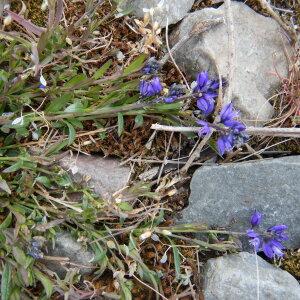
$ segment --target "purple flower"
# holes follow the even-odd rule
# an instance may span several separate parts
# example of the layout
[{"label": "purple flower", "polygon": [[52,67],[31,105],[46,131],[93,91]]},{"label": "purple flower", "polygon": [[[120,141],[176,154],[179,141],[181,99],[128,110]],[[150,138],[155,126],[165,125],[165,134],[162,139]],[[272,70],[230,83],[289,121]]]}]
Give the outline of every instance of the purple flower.
[{"label": "purple flower", "polygon": [[201,126],[203,126],[199,129],[198,134],[200,136],[204,136],[210,133],[211,133],[212,129],[209,124],[208,122],[202,120],[198,120],[197,123],[198,124]]},{"label": "purple flower", "polygon": [[257,237],[250,239],[249,243],[253,246],[256,252],[258,252],[261,246],[262,242],[261,238],[260,237]]},{"label": "purple flower", "polygon": [[288,226],[281,224],[283,225],[276,225],[271,227],[267,229],[267,233],[268,232],[272,233],[275,239],[280,242],[286,240],[288,240],[288,235],[283,231],[287,230]]},{"label": "purple flower", "polygon": [[196,86],[194,89],[194,92],[200,92],[203,94],[207,94],[208,96],[213,98],[218,96],[217,89],[218,91],[219,86],[219,82],[214,80],[210,80],[209,77],[207,70],[198,74],[196,80],[197,85]]},{"label": "purple flower", "polygon": [[183,95],[184,95],[184,90],[183,86],[175,83],[174,83],[170,86],[168,94],[164,99],[164,100],[166,103],[170,103],[174,102],[177,98]]},{"label": "purple flower", "polygon": [[256,211],[252,214],[250,221],[252,226],[253,227],[257,226],[261,223],[262,219],[262,214],[260,212]]},{"label": "purple flower", "polygon": [[[283,232],[287,229],[287,225],[276,225],[267,229],[267,234],[261,234],[257,232],[253,229],[249,229],[246,231],[247,235],[250,239],[249,242],[254,248],[256,252],[262,250],[268,258],[282,257],[285,253],[283,252],[284,246],[280,243],[284,240],[287,239],[287,235]],[[252,227],[257,226],[261,223],[262,218],[262,214],[256,211],[251,217],[250,220]]]},{"label": "purple flower", "polygon": [[265,242],[263,243],[262,248],[263,251],[266,256],[271,259],[275,257],[283,257],[284,255],[285,254],[281,251],[284,249],[284,246],[279,242],[273,239],[272,239]]},{"label": "purple flower", "polygon": [[199,90],[203,90],[204,88],[205,86],[206,88],[208,81],[209,83],[209,76],[207,71],[203,71],[205,72],[202,72],[198,74],[197,73],[197,77],[196,79],[197,85],[195,89]]},{"label": "purple flower", "polygon": [[139,87],[140,93],[142,97],[148,97],[156,95],[160,93],[163,89],[163,88],[158,77],[155,77],[149,81],[141,80],[140,83]]},{"label": "purple flower", "polygon": [[262,240],[259,234],[252,229],[248,229],[247,232],[247,236],[250,238],[249,243],[254,247],[256,252],[258,252],[262,243]]},{"label": "purple flower", "polygon": [[232,103],[227,103],[229,104],[224,105],[220,113],[220,122],[228,128],[231,131],[225,135],[221,135],[217,141],[217,144],[219,152],[222,156],[226,152],[231,151],[234,146],[245,143],[249,136],[245,132],[246,126],[241,122],[235,119],[239,116],[238,112],[234,110]]},{"label": "purple flower", "polygon": [[212,98],[206,97],[205,96],[203,97],[198,98],[197,102],[197,106],[202,113],[206,116],[210,115],[213,112],[214,108],[214,100]]},{"label": "purple flower", "polygon": [[210,80],[209,77],[207,70],[198,74],[196,80],[196,85],[193,90],[193,91],[197,93],[201,93],[200,97],[197,100],[197,106],[202,113],[206,116],[207,116],[213,112],[214,108],[214,99],[218,96],[219,82],[214,80]]},{"label": "purple flower", "polygon": [[158,61],[153,57],[151,57],[148,61],[147,63],[142,70],[144,74],[148,75],[152,74],[156,74],[160,67],[160,65]]},{"label": "purple flower", "polygon": [[277,234],[279,234],[288,229],[288,226],[282,224],[280,225],[276,225],[268,228],[267,231],[269,232],[273,232]]},{"label": "purple flower", "polygon": [[239,114],[238,112],[234,110],[233,105],[232,103],[227,103],[229,104],[224,105],[220,113],[220,122],[224,124],[225,126],[232,127],[232,121],[239,116]]},{"label": "purple flower", "polygon": [[234,146],[234,136],[232,133],[228,133],[230,134],[222,135],[217,139],[217,145],[219,153],[223,156],[225,152],[231,151]]}]

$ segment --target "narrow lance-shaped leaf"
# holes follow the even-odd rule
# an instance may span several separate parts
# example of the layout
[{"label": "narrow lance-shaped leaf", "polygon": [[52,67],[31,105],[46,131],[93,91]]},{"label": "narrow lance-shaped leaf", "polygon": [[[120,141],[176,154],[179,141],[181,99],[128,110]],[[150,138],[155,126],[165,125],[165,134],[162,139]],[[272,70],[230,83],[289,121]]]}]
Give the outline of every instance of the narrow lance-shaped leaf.
[{"label": "narrow lance-shaped leaf", "polygon": [[5,229],[9,227],[12,221],[12,213],[10,212],[5,219],[0,225],[0,230],[1,230]]},{"label": "narrow lance-shaped leaf", "polygon": [[52,294],[53,290],[53,285],[50,279],[49,280],[43,273],[36,269],[35,268],[34,272],[38,280],[40,280],[44,287],[47,297],[50,298]]},{"label": "narrow lance-shaped leaf", "polygon": [[142,66],[147,56],[144,54],[142,54],[136,58],[129,66],[125,68],[123,73],[124,75],[128,75],[133,73],[139,70]]},{"label": "narrow lance-shaped leaf", "polygon": [[66,125],[67,123],[68,129],[68,146],[70,146],[74,141],[76,137],[76,132],[74,128],[70,123],[65,121]]},{"label": "narrow lance-shaped leaf", "polygon": [[100,69],[99,69],[94,73],[93,78],[94,79],[96,80],[100,78],[104,75],[111,65],[112,64],[112,60],[108,60],[105,64],[100,67]]},{"label": "narrow lance-shaped leaf", "polygon": [[2,271],[1,286],[1,300],[9,300],[11,291],[11,278],[12,272],[10,264],[6,263],[4,266],[3,273]]},{"label": "narrow lance-shaped leaf", "polygon": [[11,194],[11,192],[10,188],[5,180],[1,178],[1,175],[0,177],[0,193],[1,191],[1,190],[7,192],[5,193]]}]

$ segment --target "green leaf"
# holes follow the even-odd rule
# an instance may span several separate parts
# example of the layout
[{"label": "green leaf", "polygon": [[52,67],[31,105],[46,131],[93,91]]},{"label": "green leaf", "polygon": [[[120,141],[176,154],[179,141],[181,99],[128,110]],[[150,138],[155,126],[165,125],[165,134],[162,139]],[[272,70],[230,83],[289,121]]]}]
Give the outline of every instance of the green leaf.
[{"label": "green leaf", "polygon": [[42,284],[45,290],[47,297],[50,298],[52,294],[53,290],[53,285],[51,281],[42,273],[39,270],[35,269],[34,272],[38,280],[41,281]]},{"label": "green leaf", "polygon": [[64,111],[65,112],[71,113],[76,112],[83,112],[84,110],[84,106],[80,101],[76,101],[76,102],[68,106]]},{"label": "green leaf", "polygon": [[129,288],[126,284],[127,283],[121,283],[122,297],[121,299],[124,300],[132,300],[132,296],[131,292]]},{"label": "green leaf", "polygon": [[68,144],[68,140],[66,140],[58,142],[53,145],[47,150],[47,154],[49,155],[50,154],[54,154],[58,152],[62,149],[66,147]]},{"label": "green leaf", "polygon": [[19,161],[7,168],[2,171],[4,173],[9,173],[14,172],[20,169],[23,165],[23,161],[21,160],[19,160]]},{"label": "green leaf", "polygon": [[130,203],[126,202],[122,202],[118,204],[118,206],[121,210],[126,211],[132,211],[133,209],[132,205]]},{"label": "green leaf", "polygon": [[69,94],[67,93],[57,98],[52,101],[51,102],[46,108],[46,112],[57,112],[63,109],[68,102],[70,102],[73,97],[73,94]]},{"label": "green leaf", "polygon": [[49,178],[45,176],[38,176],[35,180],[35,181],[40,183],[44,185],[46,187],[50,188],[51,186],[51,182]]},{"label": "green leaf", "polygon": [[83,125],[81,121],[77,119],[68,119],[68,121],[74,128],[83,129]]},{"label": "green leaf", "polygon": [[80,82],[85,81],[87,78],[85,74],[79,74],[75,76],[72,79],[64,85],[65,88],[69,88],[76,85]]},{"label": "green leaf", "polygon": [[109,68],[111,66],[112,62],[112,60],[108,60],[105,64],[101,66],[101,68],[96,71],[93,76],[93,79],[97,80],[98,79],[102,77],[103,77],[103,76]]},{"label": "green leaf", "polygon": [[11,192],[10,188],[5,180],[1,178],[1,175],[0,177],[0,191],[2,190],[9,194],[11,194]]},{"label": "green leaf", "polygon": [[10,212],[5,219],[0,225],[0,230],[1,230],[5,229],[9,227],[12,221],[12,213]]},{"label": "green leaf", "polygon": [[6,263],[4,266],[3,273],[2,271],[1,286],[1,300],[9,300],[10,295],[11,291],[11,278],[12,272],[10,264]]},{"label": "green leaf", "polygon": [[136,127],[140,127],[142,126],[144,121],[143,116],[142,114],[137,114],[139,115],[136,115],[135,119],[135,123]]},{"label": "green leaf", "polygon": [[70,146],[74,141],[76,137],[76,132],[74,128],[70,123],[65,121],[66,125],[67,123],[68,129],[68,144],[66,145]]},{"label": "green leaf", "polygon": [[20,265],[25,266],[26,266],[27,262],[27,258],[23,250],[16,246],[15,245],[12,249],[13,255],[16,260]]},{"label": "green leaf", "polygon": [[124,75],[128,75],[133,73],[139,70],[142,66],[147,56],[148,55],[142,54],[136,58],[129,66],[125,68],[123,73]]},{"label": "green leaf", "polygon": [[169,240],[171,245],[172,245],[173,254],[174,258],[174,263],[176,275],[176,279],[179,279],[181,275],[180,271],[181,261],[178,248],[170,238],[167,239]]},{"label": "green leaf", "polygon": [[118,123],[117,121],[118,127],[118,134],[120,137],[124,129],[124,118],[122,113],[118,113]]}]

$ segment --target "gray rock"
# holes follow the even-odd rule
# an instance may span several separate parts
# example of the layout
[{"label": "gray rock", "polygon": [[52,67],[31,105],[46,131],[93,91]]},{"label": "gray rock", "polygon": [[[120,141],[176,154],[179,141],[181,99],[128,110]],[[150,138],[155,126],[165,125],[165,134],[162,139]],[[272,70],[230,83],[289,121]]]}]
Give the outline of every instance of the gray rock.
[{"label": "gray rock", "polygon": [[[256,260],[254,254],[244,252],[238,254],[230,255],[208,260],[205,267],[204,278],[204,296],[205,300],[251,300],[256,299],[257,283]],[[261,258],[257,256],[259,269],[259,295],[261,300],[284,300],[282,299],[296,300],[300,300],[300,286],[296,279],[289,273],[273,266],[265,261]]]},{"label": "gray rock", "polygon": [[63,158],[60,162],[61,166],[66,169],[70,171],[73,176],[74,180],[78,183],[85,184],[94,189],[95,193],[108,200],[112,198],[113,193],[120,190],[125,187],[129,178],[130,174],[130,168],[119,165],[119,161],[115,159],[102,158],[98,156],[89,156],[79,155],[77,159],[76,156]]},{"label": "gray rock", "polygon": [[[267,99],[273,96],[281,81],[279,76],[286,77],[288,73],[288,62],[285,55],[285,49],[290,50],[291,48],[279,25],[273,19],[260,15],[243,3],[231,2],[233,18],[235,51],[236,55],[234,66],[234,77],[231,82],[233,93],[232,101],[241,112],[245,122],[253,125],[256,120],[259,125],[273,116],[273,108]],[[228,39],[228,29],[224,4],[217,9],[208,8],[194,12],[188,15],[174,32],[171,37],[174,47],[174,56],[177,63],[187,74],[194,78],[199,71],[208,70],[211,75],[217,78],[218,68],[222,77],[228,79],[230,50]]]},{"label": "gray rock", "polygon": [[265,228],[278,224],[285,224],[289,227],[288,232],[290,239],[284,245],[293,248],[299,248],[300,242],[300,156],[290,156],[290,157],[241,163],[228,164],[219,166],[205,167],[199,168],[194,174],[191,183],[191,193],[188,207],[182,211],[182,218],[180,222],[188,223],[190,222],[205,223],[209,225],[227,228],[231,230],[243,232],[249,227],[249,221],[251,215],[255,209],[263,213],[263,221],[260,227]]},{"label": "gray rock", "polygon": [[94,253],[86,249],[78,242],[67,232],[57,234],[55,241],[55,245],[54,249],[52,243],[49,243],[47,247],[48,251],[47,256],[50,256],[70,259],[67,261],[61,260],[44,260],[44,264],[51,270],[56,273],[60,278],[64,277],[68,269],[74,269],[78,270],[81,275],[88,275],[94,271],[93,265],[91,262],[94,257]]},{"label": "gray rock", "polygon": [[183,19],[184,17],[192,7],[194,0],[135,0],[125,0],[124,4],[121,5],[122,10],[126,10],[132,8],[134,15],[140,18],[143,18],[145,12],[143,10],[144,8],[147,9],[153,8],[153,20],[158,22],[161,27],[165,27],[167,18],[168,16],[168,24],[174,24]]}]

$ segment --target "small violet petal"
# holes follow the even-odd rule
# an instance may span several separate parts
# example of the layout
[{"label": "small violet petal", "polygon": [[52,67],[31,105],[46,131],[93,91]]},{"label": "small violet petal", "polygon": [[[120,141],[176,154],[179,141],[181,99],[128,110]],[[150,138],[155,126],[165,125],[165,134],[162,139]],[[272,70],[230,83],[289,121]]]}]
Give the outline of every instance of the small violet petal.
[{"label": "small violet petal", "polygon": [[252,214],[250,221],[252,226],[252,227],[257,226],[261,223],[262,219],[262,214],[260,212],[256,211]]}]

